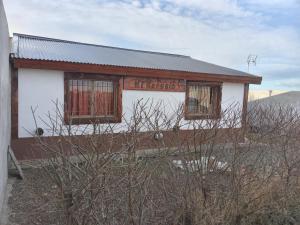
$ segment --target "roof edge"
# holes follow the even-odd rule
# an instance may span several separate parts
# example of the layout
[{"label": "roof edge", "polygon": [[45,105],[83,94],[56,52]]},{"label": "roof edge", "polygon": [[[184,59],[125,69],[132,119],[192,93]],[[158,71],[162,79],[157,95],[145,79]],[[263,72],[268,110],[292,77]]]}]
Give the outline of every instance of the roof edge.
[{"label": "roof edge", "polygon": [[105,65],[71,62],[57,61],[43,60],[29,59],[11,58],[11,62],[15,68],[45,69],[46,70],[58,70],[66,72],[98,73],[108,74],[113,75],[132,76],[151,77],[168,78],[190,80],[222,81],[224,82],[243,83],[257,84],[261,84],[262,77],[253,75],[245,76],[218,74],[214,74],[191,72],[185,71],[157,69],[149,68],[131,67],[111,65]]}]

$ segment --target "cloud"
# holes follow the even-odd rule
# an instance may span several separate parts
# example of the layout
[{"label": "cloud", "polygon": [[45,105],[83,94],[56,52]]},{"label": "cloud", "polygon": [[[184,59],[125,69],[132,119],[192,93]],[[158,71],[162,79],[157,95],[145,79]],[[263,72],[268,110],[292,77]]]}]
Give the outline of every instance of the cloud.
[{"label": "cloud", "polygon": [[227,0],[209,0],[211,1],[203,0],[192,0],[188,1],[184,0],[167,0],[167,2],[172,3],[178,6],[190,8],[195,8],[199,10],[204,11],[211,13],[216,13],[226,15],[236,16],[240,17],[252,15],[252,13],[244,9],[240,6],[237,3],[237,1]]},{"label": "cloud", "polygon": [[[278,81],[277,80],[276,85],[281,88],[287,89],[287,88],[295,90],[300,90],[300,79],[291,78],[293,79],[287,79],[282,81]],[[300,75],[299,73],[298,75]]]},{"label": "cloud", "polygon": [[293,7],[298,6],[300,5],[300,1],[298,0],[246,0],[246,3],[253,5],[259,6],[270,7],[274,7],[289,8]]},{"label": "cloud", "polygon": [[206,61],[247,71],[246,59],[249,53],[258,54],[258,66],[250,71],[266,76],[267,81],[275,81],[281,78],[278,73],[286,74],[293,71],[293,77],[299,70],[296,66],[300,60],[300,30],[292,26],[281,26],[265,23],[267,15],[259,14],[254,10],[250,9],[234,0],[213,0],[209,1],[199,0],[172,0],[160,1],[156,0],[132,1],[68,0],[46,0],[42,1],[34,0],[4,0],[10,27],[10,31],[87,42],[125,47],[184,54]]}]

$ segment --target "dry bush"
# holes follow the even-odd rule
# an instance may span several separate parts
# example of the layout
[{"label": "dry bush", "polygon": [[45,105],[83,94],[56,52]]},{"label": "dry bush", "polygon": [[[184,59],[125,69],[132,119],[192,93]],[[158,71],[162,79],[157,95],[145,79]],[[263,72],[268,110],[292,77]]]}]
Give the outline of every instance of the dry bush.
[{"label": "dry bush", "polygon": [[[56,104],[57,111],[55,115],[49,115],[49,121],[43,121],[55,137],[52,141],[42,137],[36,137],[44,156],[49,158],[42,164],[48,175],[58,187],[60,199],[57,207],[64,209],[61,224],[84,225],[104,224],[109,225],[145,225],[149,224],[176,225],[270,224],[296,224],[300,222],[299,204],[300,200],[298,173],[300,156],[298,138],[300,122],[298,114],[291,109],[277,109],[270,107],[255,107],[250,110],[246,126],[241,127],[241,114],[234,105],[222,112],[222,119],[203,121],[187,121],[183,120],[183,106],[179,106],[171,115],[161,103],[157,104],[141,100],[134,105],[131,118],[124,118],[122,125],[94,123],[88,126],[63,126],[63,116]],[[227,128],[225,132],[219,128]],[[252,130],[254,123],[256,128]],[[186,132],[187,127],[190,131]]]}]

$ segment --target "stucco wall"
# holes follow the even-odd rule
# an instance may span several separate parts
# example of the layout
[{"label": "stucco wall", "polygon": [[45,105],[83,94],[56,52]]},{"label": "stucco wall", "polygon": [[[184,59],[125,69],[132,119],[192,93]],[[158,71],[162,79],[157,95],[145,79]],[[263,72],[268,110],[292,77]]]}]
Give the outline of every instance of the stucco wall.
[{"label": "stucco wall", "polygon": [[4,197],[5,190],[7,178],[7,152],[8,146],[10,142],[10,88],[9,63],[9,38],[8,27],[2,0],[0,0],[0,216]]},{"label": "stucco wall", "polygon": [[[33,119],[32,110],[34,111],[37,119],[38,127],[45,129],[45,135],[52,135],[51,130],[47,130],[47,126],[41,120],[49,121],[48,114],[50,113],[54,119],[55,104],[53,102],[57,101],[62,109],[62,105],[64,101],[64,73],[61,71],[42,70],[24,69],[20,69],[18,73],[18,83],[19,121],[18,126],[19,137],[30,137],[35,130],[35,123]],[[147,91],[141,91],[123,90],[122,102],[124,118],[129,119],[132,114],[133,104],[139,99],[150,100],[154,105],[162,100],[168,114],[172,114],[179,104],[184,103],[185,97],[185,93],[181,92],[169,92]],[[224,111],[227,107],[231,107],[235,104],[238,108],[237,110],[242,111],[244,87],[243,84],[224,83],[222,89],[222,108]],[[124,129],[124,119],[122,123],[117,125],[116,129],[120,130]],[[92,127],[86,129],[86,125],[83,129],[92,131]],[[183,128],[188,129],[188,125]]]}]

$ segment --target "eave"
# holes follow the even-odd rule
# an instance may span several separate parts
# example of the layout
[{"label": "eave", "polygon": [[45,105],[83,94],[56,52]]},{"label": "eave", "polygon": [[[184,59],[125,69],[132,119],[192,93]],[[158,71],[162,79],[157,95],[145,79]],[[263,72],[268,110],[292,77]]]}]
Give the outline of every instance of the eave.
[{"label": "eave", "polygon": [[261,84],[262,77],[253,75],[245,76],[228,75],[220,74],[215,74],[199,73],[183,71],[168,70],[156,69],[129,67],[106,65],[89,64],[69,62],[59,61],[38,60],[30,59],[11,58],[11,61],[14,68],[44,69],[47,70],[58,70],[66,72],[96,73],[115,75],[127,76],[159,78],[178,79],[200,81],[211,81],[252,84]]}]

